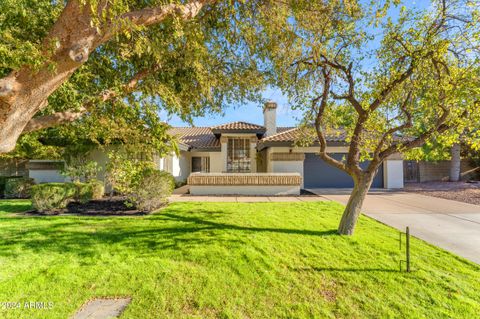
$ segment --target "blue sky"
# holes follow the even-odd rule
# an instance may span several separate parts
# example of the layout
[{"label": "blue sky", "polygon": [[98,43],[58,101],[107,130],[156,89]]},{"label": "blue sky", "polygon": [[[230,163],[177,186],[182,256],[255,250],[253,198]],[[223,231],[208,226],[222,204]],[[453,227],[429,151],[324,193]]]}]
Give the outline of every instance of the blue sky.
[{"label": "blue sky", "polygon": [[[249,103],[242,105],[238,105],[234,107],[225,109],[224,115],[218,114],[210,114],[204,117],[198,117],[194,119],[194,126],[214,126],[220,124],[237,121],[243,121],[263,125],[263,105],[259,103]],[[262,93],[263,99],[275,101],[278,105],[277,112],[277,126],[295,126],[298,122],[301,116],[301,112],[297,110],[292,110],[289,105],[287,98],[283,95],[279,89],[268,88]],[[166,121],[173,126],[190,126],[189,124],[184,122],[175,115]]]},{"label": "blue sky", "polygon": [[[250,103],[224,109],[224,114],[210,114],[203,117],[198,117],[193,120],[194,126],[214,126],[220,124],[236,121],[242,121],[259,124],[263,124],[263,114],[262,105],[258,103]],[[263,98],[277,102],[278,106],[277,111],[277,126],[294,126],[299,122],[301,115],[301,111],[291,109],[287,99],[278,88],[267,88],[262,94]],[[423,9],[427,9],[431,4],[431,0],[421,0],[413,1],[407,0],[402,3],[410,8]],[[184,122],[175,115],[164,120],[173,126],[190,126],[190,124]],[[400,8],[390,8],[388,15],[394,18],[398,13]]]}]

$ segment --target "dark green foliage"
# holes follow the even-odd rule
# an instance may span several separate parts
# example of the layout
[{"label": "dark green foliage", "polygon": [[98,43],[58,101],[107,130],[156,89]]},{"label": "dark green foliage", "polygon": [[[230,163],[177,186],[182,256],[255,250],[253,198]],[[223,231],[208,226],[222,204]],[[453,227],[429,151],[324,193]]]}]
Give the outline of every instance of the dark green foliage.
[{"label": "dark green foliage", "polygon": [[140,174],[137,181],[133,187],[132,192],[128,197],[128,200],[138,209],[144,211],[151,211],[159,208],[167,203],[169,197],[172,193],[175,186],[175,181],[173,177],[170,173],[164,171],[160,171],[153,168],[145,168]]},{"label": "dark green foliage", "polygon": [[5,186],[6,183],[8,179],[18,178],[22,178],[22,176],[0,176],[0,198],[4,196]]},{"label": "dark green foliage", "polygon": [[4,194],[5,198],[30,198],[30,191],[31,187],[35,184],[34,180],[32,178],[22,177],[20,178],[15,177],[11,178],[7,178],[5,184]]},{"label": "dark green foliage", "polygon": [[73,200],[77,195],[77,188],[75,184],[71,183],[47,183],[33,186],[31,190],[31,198],[33,207],[37,210],[42,212],[65,208],[68,203]]}]

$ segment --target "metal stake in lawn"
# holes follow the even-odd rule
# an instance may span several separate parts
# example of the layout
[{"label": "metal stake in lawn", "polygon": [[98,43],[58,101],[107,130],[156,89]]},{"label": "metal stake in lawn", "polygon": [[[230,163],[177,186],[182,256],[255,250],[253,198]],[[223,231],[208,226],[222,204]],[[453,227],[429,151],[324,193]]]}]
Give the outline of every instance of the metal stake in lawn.
[{"label": "metal stake in lawn", "polygon": [[[406,264],[406,271],[409,272],[411,271],[410,262],[410,233],[409,228],[407,225],[405,234],[406,240],[406,260],[400,260],[400,272],[402,269],[402,262],[405,262]],[[400,245],[400,251],[402,248],[402,232],[399,233]]]}]

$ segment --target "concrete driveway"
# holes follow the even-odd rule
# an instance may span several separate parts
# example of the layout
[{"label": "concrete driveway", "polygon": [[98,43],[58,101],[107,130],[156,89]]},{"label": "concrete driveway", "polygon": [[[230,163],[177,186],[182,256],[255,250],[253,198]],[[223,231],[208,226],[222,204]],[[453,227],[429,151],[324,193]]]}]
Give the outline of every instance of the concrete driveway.
[{"label": "concrete driveway", "polygon": [[[437,246],[480,264],[480,206],[439,198],[404,192],[395,192],[373,191],[367,197],[363,206],[364,214],[377,220],[405,232],[405,226],[410,226],[411,234]],[[313,193],[344,204],[348,202],[349,191],[343,190],[338,191],[317,189],[308,189]]]}]

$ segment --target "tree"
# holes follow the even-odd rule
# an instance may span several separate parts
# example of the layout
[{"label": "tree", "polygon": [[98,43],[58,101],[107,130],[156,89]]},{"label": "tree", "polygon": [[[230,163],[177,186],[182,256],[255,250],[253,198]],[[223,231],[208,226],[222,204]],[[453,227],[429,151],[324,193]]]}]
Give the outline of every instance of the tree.
[{"label": "tree", "polygon": [[[423,10],[392,4],[389,0],[382,4],[362,4],[352,1],[324,3],[296,2],[287,3],[274,14],[261,20],[258,36],[265,49],[264,54],[274,70],[274,80],[290,97],[297,107],[304,110],[304,139],[318,140],[320,157],[329,164],[349,174],[353,178],[354,186],[337,231],[348,236],[353,233],[362,205],[374,177],[383,161],[396,153],[405,153],[439,137],[452,142],[479,117],[478,103],[479,91],[479,14],[478,7],[472,1],[434,1],[432,7]],[[347,136],[348,152],[343,160],[338,160],[329,155],[326,139],[327,132],[340,132]],[[366,169],[359,166],[363,160],[370,160]],[[389,13],[395,12],[395,17],[389,17]]]},{"label": "tree", "polygon": [[451,148],[451,158],[449,180],[452,182],[457,182],[460,180],[461,166],[461,147],[460,143],[454,143]]},{"label": "tree", "polygon": [[[111,123],[124,122],[118,108],[129,114],[134,107],[139,117],[148,113],[151,119],[158,109],[187,118],[213,110],[218,111],[221,106],[230,102],[254,97],[256,90],[263,85],[262,79],[248,55],[242,54],[242,41],[235,37],[235,26],[231,26],[230,19],[235,10],[229,3],[212,0],[200,0],[164,2],[160,1],[146,2],[138,0],[119,1],[93,0],[89,1],[71,0],[66,3],[46,0],[9,0],[0,3],[0,154],[12,151],[21,134],[34,132],[80,119],[81,124],[96,118],[99,131],[107,119]],[[110,118],[114,108],[117,113],[116,122]]]}]

